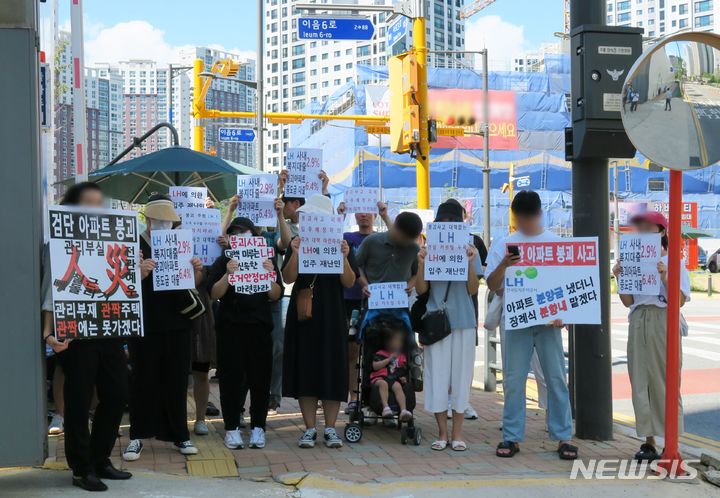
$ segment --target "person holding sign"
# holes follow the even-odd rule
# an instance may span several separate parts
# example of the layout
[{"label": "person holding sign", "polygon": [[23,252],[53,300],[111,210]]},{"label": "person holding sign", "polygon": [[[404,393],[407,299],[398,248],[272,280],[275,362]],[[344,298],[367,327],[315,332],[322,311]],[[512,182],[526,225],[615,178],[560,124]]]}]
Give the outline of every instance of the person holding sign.
[{"label": "person holding sign", "polygon": [[[221,406],[225,428],[225,446],[230,449],[244,448],[244,444],[240,430],[241,408],[244,402],[241,385],[246,378],[251,398],[251,431],[249,444],[251,448],[265,448],[265,431],[271,378],[273,343],[271,334],[273,327],[271,304],[282,296],[282,288],[277,281],[276,267],[268,257],[261,263],[265,271],[271,272],[276,276],[269,283],[269,289],[248,294],[240,293],[231,283],[241,264],[248,267],[248,261],[229,258],[227,254],[219,257],[209,270],[208,282],[211,298],[220,301],[217,317],[217,344],[218,370]],[[251,220],[239,217],[233,220],[226,231],[232,248],[235,238],[265,240],[260,237],[253,237],[255,227]],[[249,251],[255,253],[264,253],[267,247],[257,247],[253,244]]]},{"label": "person holding sign", "polygon": [[[577,447],[571,444],[573,429],[568,388],[566,380],[565,363],[561,332],[562,320],[554,320],[546,325],[540,325],[503,331],[504,320],[501,320],[501,331],[505,401],[503,413],[503,441],[497,447],[496,456],[506,458],[513,457],[519,450],[519,442],[523,441],[525,435],[526,383],[534,351],[538,355],[539,363],[545,378],[548,390],[547,424],[551,439],[559,441],[558,453],[561,459],[576,459],[578,455]],[[488,256],[486,273],[488,288],[499,296],[503,295],[506,269],[521,262],[517,244],[561,240],[558,236],[544,229],[542,225],[542,206],[540,198],[536,192],[524,190],[516,193],[510,208],[515,218],[517,230],[503,240],[493,242]]]},{"label": "person holding sign", "polygon": [[[42,286],[43,338],[56,354],[59,364],[65,373],[64,392],[64,403],[65,454],[73,475],[71,484],[89,491],[104,491],[109,488],[100,479],[123,480],[133,477],[131,473],[116,469],[109,458],[115,444],[128,395],[127,378],[127,361],[121,338],[84,339],[59,341],[53,334],[53,317],[52,278],[49,249],[45,248]],[[89,182],[83,182],[71,186],[64,195],[61,205],[99,208],[103,207],[103,196],[99,185]],[[97,393],[98,404],[95,408],[91,432],[88,427],[89,413],[94,393]]]},{"label": "person holding sign", "polygon": [[[430,276],[426,274],[427,248],[422,248],[418,255],[418,269],[416,283],[418,295],[429,293],[427,301],[427,314],[444,311],[449,322],[450,334],[434,343],[424,345],[425,370],[424,374],[425,400],[425,409],[435,414],[440,436],[431,445],[433,450],[444,450],[449,444],[454,451],[464,451],[468,448],[462,437],[462,427],[469,401],[475,361],[475,344],[477,325],[477,316],[472,298],[478,291],[482,267],[477,251],[466,231],[464,245],[460,246],[465,253],[466,277],[462,280],[445,278],[428,282]],[[445,202],[438,207],[436,221],[453,222],[461,225],[463,221],[463,209],[453,203]],[[449,404],[452,409],[452,433],[448,434],[447,412]]]},{"label": "person holding sign", "polygon": [[[284,282],[293,285],[287,316],[284,342],[283,395],[298,399],[306,429],[299,442],[301,448],[314,448],[317,437],[316,414],[318,400],[322,400],[325,423],[324,439],[326,447],[337,448],[343,446],[335,428],[341,402],[346,400],[348,387],[347,348],[348,324],[344,313],[343,289],[352,288],[356,279],[353,256],[347,242],[343,240],[338,244],[342,255],[341,273],[330,273],[314,274],[300,273],[299,253],[306,242],[297,236],[286,255],[282,271]],[[333,215],[333,207],[330,199],[321,195],[314,195],[301,209],[303,213]]]},{"label": "person holding sign", "polygon": [[[665,435],[666,355],[667,331],[667,283],[668,245],[667,220],[662,213],[652,211],[634,216],[630,222],[637,234],[660,234],[662,250],[655,265],[660,276],[660,291],[654,295],[642,294],[619,294],[622,303],[630,309],[627,350],[628,368],[632,391],[632,399],[636,423],[636,429],[638,437],[645,437],[645,441],[635,455],[635,459],[641,461],[653,461],[660,457],[656,448],[655,437]],[[680,302],[681,306],[690,300],[691,292],[689,275],[684,263],[681,267],[680,287],[681,291]],[[622,277],[623,261],[618,261],[612,270],[617,280]],[[682,397],[679,401],[679,432],[683,433]],[[679,350],[682,359],[682,343]]]},{"label": "person holding sign", "polygon": [[[131,461],[139,460],[143,447],[142,439],[155,437],[159,440],[172,442],[182,455],[198,454],[198,450],[190,440],[187,424],[187,408],[188,370],[191,364],[191,317],[187,315],[189,289],[165,290],[155,288],[153,273],[158,263],[152,256],[151,238],[153,232],[170,230],[180,220],[169,197],[161,194],[152,194],[148,200],[144,212],[148,223],[147,230],[142,236],[140,245],[143,257],[141,267],[145,338],[130,341],[128,348],[132,371],[130,387],[130,442],[123,454],[124,460]],[[194,282],[197,286],[203,279],[203,266],[200,258],[192,257],[190,262],[194,271]]]}]

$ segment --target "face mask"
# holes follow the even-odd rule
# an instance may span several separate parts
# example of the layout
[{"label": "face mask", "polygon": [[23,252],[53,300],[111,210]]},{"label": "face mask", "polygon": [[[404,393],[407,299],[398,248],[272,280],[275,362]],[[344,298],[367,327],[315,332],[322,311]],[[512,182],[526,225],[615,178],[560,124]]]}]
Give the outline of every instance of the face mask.
[{"label": "face mask", "polygon": [[160,220],[151,220],[150,223],[151,230],[168,230],[172,229],[173,222],[172,221]]}]

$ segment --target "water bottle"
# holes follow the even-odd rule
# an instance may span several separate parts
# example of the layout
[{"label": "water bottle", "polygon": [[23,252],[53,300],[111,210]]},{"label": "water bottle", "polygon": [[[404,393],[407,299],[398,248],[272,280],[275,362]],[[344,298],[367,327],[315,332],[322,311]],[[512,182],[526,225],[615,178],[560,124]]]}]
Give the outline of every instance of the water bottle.
[{"label": "water bottle", "polygon": [[356,309],[354,309],[351,314],[350,322],[349,327],[349,335],[352,336],[356,336],[358,331],[357,332],[357,327],[359,318],[360,310]]}]

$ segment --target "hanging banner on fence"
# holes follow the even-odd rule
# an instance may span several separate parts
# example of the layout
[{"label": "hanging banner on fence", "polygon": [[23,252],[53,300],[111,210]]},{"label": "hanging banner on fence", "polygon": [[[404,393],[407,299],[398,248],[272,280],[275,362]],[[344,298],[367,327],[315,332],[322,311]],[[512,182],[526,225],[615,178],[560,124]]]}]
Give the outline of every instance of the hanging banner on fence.
[{"label": "hanging banner on fence", "polygon": [[141,278],[138,264],[140,251],[139,247],[138,216],[136,212],[63,206],[51,206],[49,210],[49,243],[55,335],[59,340],[116,337],[143,337],[141,289]]},{"label": "hanging banner on fence", "polygon": [[275,255],[274,248],[268,247],[265,237],[254,237],[230,236],[229,241],[230,249],[225,250],[226,257],[237,260],[239,264],[237,271],[227,277],[229,284],[233,286],[236,293],[245,294],[252,294],[271,291],[272,283],[277,279],[276,271],[268,271],[262,264],[267,260],[272,259]]},{"label": "hanging banner on fence", "polygon": [[600,312],[600,300],[599,263],[597,246],[598,242],[597,236],[584,238],[566,238],[559,241],[516,243],[507,246],[517,246],[521,260],[519,264],[508,268],[505,273],[504,305],[505,309],[505,326],[507,330],[525,328],[537,325],[545,325],[559,318],[566,324],[599,324],[601,319]]},{"label": "hanging banner on fence", "polygon": [[378,214],[379,188],[367,187],[352,187],[347,189],[344,196],[345,200],[346,212],[351,213],[357,213]]},{"label": "hanging banner on fence", "polygon": [[398,308],[407,309],[409,306],[408,296],[406,292],[407,282],[390,282],[386,283],[379,283],[369,284],[370,295],[368,299],[368,309],[394,309]]},{"label": "hanging banner on fence", "polygon": [[156,262],[156,267],[153,271],[153,288],[157,291],[163,291],[195,288],[194,270],[190,261],[193,257],[193,235],[191,230],[185,229],[178,229],[174,230],[156,230],[150,232],[152,257]]},{"label": "hanging banner on fence", "polygon": [[192,208],[205,208],[205,203],[208,196],[206,187],[171,186],[169,189],[169,195],[175,206],[175,209]]},{"label": "hanging banner on fence", "polygon": [[301,242],[299,250],[299,274],[343,274],[343,256],[341,250],[341,246],[343,234],[343,216],[317,213],[309,213],[301,212],[299,220]]},{"label": "hanging banner on fence", "polygon": [[286,155],[286,168],[288,171],[288,179],[284,187],[284,196],[291,197],[308,198],[313,195],[322,193],[322,183],[319,177],[322,169],[322,149],[289,148]]},{"label": "hanging banner on fence", "polygon": [[237,216],[246,217],[253,221],[256,226],[276,226],[277,219],[274,207],[274,203],[277,196],[277,187],[278,179],[277,175],[271,174],[263,174],[261,175],[246,175],[238,176],[237,183],[237,191],[239,198]]},{"label": "hanging banner on fence", "polygon": [[468,265],[467,246],[471,240],[470,228],[466,223],[446,222],[431,222],[426,225],[427,249],[425,264],[424,278],[428,281],[462,281],[467,280]]},{"label": "hanging banner on fence", "polygon": [[194,255],[202,260],[204,266],[211,266],[221,253],[221,248],[217,242],[218,237],[222,234],[222,226],[221,213],[219,209],[194,208],[181,208],[176,211],[181,218],[182,228],[191,230],[193,235],[193,241]]},{"label": "hanging banner on fence", "polygon": [[625,294],[654,295],[660,295],[661,279],[656,266],[661,257],[661,235],[657,234],[622,234],[619,243],[619,255],[621,267],[621,274],[618,279],[618,293]]}]

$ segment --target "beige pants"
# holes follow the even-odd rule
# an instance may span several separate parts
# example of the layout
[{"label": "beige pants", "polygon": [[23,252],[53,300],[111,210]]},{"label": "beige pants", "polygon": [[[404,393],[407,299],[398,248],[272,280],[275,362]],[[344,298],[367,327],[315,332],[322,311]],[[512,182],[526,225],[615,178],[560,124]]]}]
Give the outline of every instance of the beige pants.
[{"label": "beige pants", "polygon": [[[632,388],[632,399],[636,422],[636,430],[639,437],[664,436],[665,428],[665,384],[667,331],[666,322],[667,316],[666,309],[650,305],[643,305],[636,308],[629,316],[629,335],[627,347],[628,370]],[[679,433],[683,433],[683,420],[682,399],[680,395],[679,404]],[[680,342],[680,368],[682,368],[682,346]]]}]

